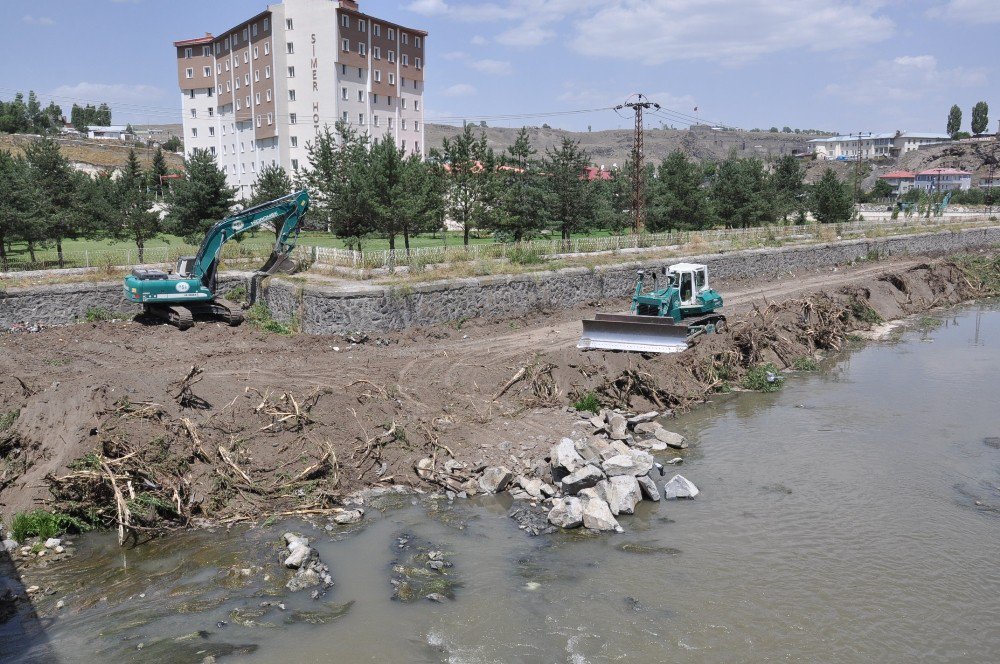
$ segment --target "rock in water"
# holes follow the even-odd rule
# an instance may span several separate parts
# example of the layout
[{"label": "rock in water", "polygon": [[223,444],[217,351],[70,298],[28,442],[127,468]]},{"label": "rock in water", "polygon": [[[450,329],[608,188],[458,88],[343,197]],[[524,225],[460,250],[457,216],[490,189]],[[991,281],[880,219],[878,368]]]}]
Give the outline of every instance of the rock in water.
[{"label": "rock in water", "polygon": [[627,420],[623,415],[616,413],[609,417],[609,437],[614,440],[624,440],[627,435]]},{"label": "rock in water", "polygon": [[335,523],[342,525],[352,524],[360,522],[363,516],[363,511],[359,509],[354,510],[348,510],[335,515],[334,518]]},{"label": "rock in water", "polygon": [[53,549],[56,547],[61,545],[61,540],[57,538],[48,538],[44,544],[45,548],[49,549]]},{"label": "rock in water", "polygon": [[669,447],[676,449],[685,449],[688,445],[685,438],[680,434],[669,431],[662,427],[661,427],[654,432],[654,436]]},{"label": "rock in water", "polygon": [[[634,475],[637,469],[637,465],[631,453],[627,454],[620,454],[606,460],[603,465],[604,472],[610,477],[622,475]],[[650,471],[647,468],[646,472]]]},{"label": "rock in water", "polygon": [[641,476],[646,475],[654,468],[654,459],[652,455],[646,451],[633,449],[629,451],[635,463],[635,467],[632,474],[635,476]]},{"label": "rock in water", "polygon": [[562,481],[563,490],[568,494],[575,494],[584,489],[594,486],[604,478],[604,474],[600,469],[593,465],[587,465],[564,477]]},{"label": "rock in water", "polygon": [[530,479],[522,476],[518,479],[518,483],[525,492],[533,499],[537,500],[542,498],[542,487],[543,483],[541,479],[533,478]]},{"label": "rock in water", "polygon": [[560,443],[554,446],[551,451],[551,464],[554,470],[562,469],[570,474],[586,464],[583,459],[577,451],[573,440],[569,438],[563,438]]},{"label": "rock in water", "polygon": [[654,480],[650,476],[646,475],[647,476],[638,477],[637,480],[641,491],[644,496],[650,500],[655,501],[660,501],[661,497]]},{"label": "rock in water", "polygon": [[693,498],[700,493],[699,489],[690,481],[680,475],[676,475],[663,485],[663,497],[666,499],[689,498]]},{"label": "rock in water", "polygon": [[289,546],[290,555],[284,561],[285,567],[292,569],[299,569],[309,559],[312,554],[312,547],[298,543]]},{"label": "rock in water", "polygon": [[588,529],[602,531],[613,531],[622,532],[623,530],[613,515],[609,506],[605,501],[598,499],[590,499],[585,503],[583,514],[583,525]]},{"label": "rock in water", "polygon": [[553,507],[548,514],[548,518],[549,522],[556,526],[563,528],[575,528],[581,526],[583,522],[584,504],[579,498],[568,496],[561,499],[556,499]]},{"label": "rock in water", "polygon": [[19,543],[11,539],[4,539],[2,545],[5,552],[11,552],[15,550],[20,546]]},{"label": "rock in water", "polygon": [[652,411],[643,414],[639,414],[628,418],[627,422],[629,426],[635,428],[637,425],[651,422],[656,419],[660,414],[656,411]]},{"label": "rock in water", "polygon": [[504,490],[513,478],[513,474],[509,469],[504,466],[487,467],[479,479],[479,486],[483,493],[490,494],[494,494]]},{"label": "rock in water", "polygon": [[636,505],[641,501],[642,497],[639,484],[635,476],[630,475],[615,476],[609,480],[612,490],[612,497],[614,504],[609,501],[609,506],[613,513],[622,514],[633,514]]}]

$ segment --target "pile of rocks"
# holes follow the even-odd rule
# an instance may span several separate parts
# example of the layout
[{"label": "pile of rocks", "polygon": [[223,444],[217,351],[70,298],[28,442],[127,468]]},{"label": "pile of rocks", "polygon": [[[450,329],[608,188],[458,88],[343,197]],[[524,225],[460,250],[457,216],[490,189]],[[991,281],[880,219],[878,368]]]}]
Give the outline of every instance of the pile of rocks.
[{"label": "pile of rocks", "polygon": [[319,586],[313,593],[313,599],[317,598],[334,585],[328,566],[323,563],[314,549],[310,547],[308,539],[290,532],[283,535],[288,554],[283,561],[284,567],[296,570],[295,576],[287,582],[286,587],[293,592]]},{"label": "pile of rocks", "polygon": [[[664,476],[663,466],[655,460],[652,453],[688,447],[683,435],[669,431],[656,421],[660,413],[630,414],[613,411],[603,411],[588,419],[593,434],[582,439],[564,438],[553,447],[545,463],[535,464],[527,474],[516,475],[506,466],[491,466],[480,471],[475,489],[482,493],[508,492],[515,498],[548,507],[547,522],[562,528],[582,527],[599,531],[623,531],[616,517],[632,513],[643,499],[658,501],[662,499],[693,498],[699,493],[697,487],[681,475],[675,475],[660,488],[655,480]],[[673,457],[667,464],[682,463],[682,457]],[[533,533],[540,529],[531,527]]]}]

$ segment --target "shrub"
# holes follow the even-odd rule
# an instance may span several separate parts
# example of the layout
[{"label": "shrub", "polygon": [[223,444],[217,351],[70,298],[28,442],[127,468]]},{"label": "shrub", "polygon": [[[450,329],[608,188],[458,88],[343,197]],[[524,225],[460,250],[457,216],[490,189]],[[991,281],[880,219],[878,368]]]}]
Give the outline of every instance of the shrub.
[{"label": "shrub", "polygon": [[293,331],[291,327],[274,319],[269,309],[262,303],[257,303],[248,309],[245,315],[246,322],[263,331],[284,335],[291,335]]},{"label": "shrub", "polygon": [[15,515],[11,524],[11,530],[16,541],[23,542],[29,537],[37,536],[42,539],[46,539],[57,536],[67,531],[82,532],[89,529],[88,525],[80,520],[65,514],[51,513],[41,509],[37,509],[30,512],[23,512]]},{"label": "shrub", "polygon": [[246,285],[240,284],[228,290],[225,294],[226,299],[236,303],[241,303],[245,301],[248,295]]},{"label": "shrub", "polygon": [[573,404],[575,409],[579,411],[588,411],[594,413],[599,413],[601,406],[600,402],[596,394],[592,391],[589,391],[584,394]]},{"label": "shrub", "polygon": [[751,368],[744,377],[741,384],[743,388],[750,390],[762,392],[774,392],[781,389],[784,378],[773,363],[767,363]]},{"label": "shrub", "polygon": [[867,304],[853,297],[850,302],[849,309],[850,315],[857,320],[865,323],[874,324],[878,324],[883,322],[882,317],[871,307]]},{"label": "shrub", "polygon": [[515,246],[507,252],[508,261],[514,264],[523,265],[538,264],[542,263],[546,260],[539,250],[521,246]]},{"label": "shrub", "polygon": [[793,369],[800,371],[816,371],[818,368],[818,364],[812,357],[804,356],[794,360],[793,365]]},{"label": "shrub", "polygon": [[115,313],[107,309],[96,307],[89,307],[85,315],[85,322],[96,322],[112,320],[117,317]]}]

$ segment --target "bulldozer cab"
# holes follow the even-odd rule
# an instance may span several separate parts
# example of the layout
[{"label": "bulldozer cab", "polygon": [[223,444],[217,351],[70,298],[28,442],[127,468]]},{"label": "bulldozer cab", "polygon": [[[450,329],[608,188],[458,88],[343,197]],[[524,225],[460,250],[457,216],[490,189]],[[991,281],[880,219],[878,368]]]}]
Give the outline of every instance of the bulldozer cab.
[{"label": "bulldozer cab", "polygon": [[698,305],[697,296],[708,288],[707,266],[700,264],[679,263],[669,267],[671,281],[678,286],[680,305],[685,306]]}]

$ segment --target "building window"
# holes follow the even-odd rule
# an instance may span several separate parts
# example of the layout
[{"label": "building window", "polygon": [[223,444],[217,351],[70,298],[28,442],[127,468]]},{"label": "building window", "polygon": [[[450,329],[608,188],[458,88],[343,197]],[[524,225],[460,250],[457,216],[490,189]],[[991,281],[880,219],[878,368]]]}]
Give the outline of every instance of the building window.
[{"label": "building window", "polygon": [[363,42],[358,42],[358,51],[359,55],[365,56],[366,54],[366,44]]},{"label": "building window", "polygon": [[202,53],[203,57],[209,57],[211,54],[211,47],[207,46],[203,46],[203,50]]},{"label": "building window", "polygon": [[395,38],[395,31],[392,27],[387,30],[387,38],[392,42]]},{"label": "building window", "polygon": [[228,150],[226,145],[223,145],[223,155],[227,155],[228,154]]},{"label": "building window", "polygon": [[388,106],[392,106],[392,96],[387,96],[387,104]]},{"label": "building window", "polygon": [[348,88],[346,87],[342,87],[342,99],[346,101],[347,99],[348,101]]},{"label": "building window", "polygon": [[419,121],[414,120],[414,131],[420,131]]},{"label": "building window", "polygon": [[342,75],[346,76],[346,64],[342,64],[341,67]]},{"label": "building window", "polygon": [[244,52],[244,63],[248,64],[249,62],[249,54],[250,56],[249,50],[245,51]]},{"label": "building window", "polygon": [[259,82],[260,79],[259,74],[259,69],[254,71],[254,83]]},{"label": "building window", "polygon": [[288,78],[294,78],[295,76],[295,70],[294,66],[289,66],[288,69]]},{"label": "building window", "polygon": [[363,113],[359,114],[358,124],[363,126],[365,123],[365,116]]},{"label": "building window", "polygon": [[186,68],[185,73],[186,78],[188,79],[192,79],[194,75],[194,71],[193,68]]},{"label": "building window", "polygon": [[260,115],[257,115],[256,118],[256,125],[258,128],[262,126],[262,119]]},{"label": "building window", "polygon": [[266,65],[268,66],[265,66],[265,79],[270,79],[271,75],[271,69],[270,65]]},{"label": "building window", "polygon": [[388,117],[387,123],[388,129],[393,129],[393,119],[390,115],[390,117]]},{"label": "building window", "polygon": [[291,165],[293,170],[296,171],[299,169],[299,163],[297,159],[292,159],[291,161]]},{"label": "building window", "polygon": [[249,39],[249,30],[248,28],[244,28],[243,33],[243,38],[244,42],[248,41]]},{"label": "building window", "polygon": [[401,119],[401,128],[402,130],[406,130],[406,124],[407,122],[405,118]]},{"label": "building window", "polygon": [[211,68],[210,66],[206,66],[204,67],[203,68],[203,76],[208,77],[212,75]]},{"label": "building window", "polygon": [[395,53],[392,49],[387,52],[387,58],[390,63],[394,63],[395,61]]},{"label": "building window", "polygon": [[420,145],[419,141],[415,141],[414,144],[414,150],[415,154],[420,152]]},{"label": "building window", "polygon": [[366,23],[367,22],[362,19],[358,19],[358,29],[361,33],[366,31]]},{"label": "building window", "polygon": [[209,87],[211,88],[206,88],[206,93],[208,97],[213,97],[214,93],[214,88]]},{"label": "building window", "polygon": [[235,107],[237,111],[241,110],[242,106],[241,107],[241,102],[238,98],[235,102]]},{"label": "building window", "polygon": [[408,66],[408,55],[404,53],[405,54],[401,54],[401,63],[403,67]]},{"label": "building window", "polygon": [[197,110],[195,109],[191,109],[190,112],[191,117],[193,118],[197,118]]},{"label": "building window", "polygon": [[216,66],[216,73],[217,75],[221,75],[222,71],[222,67],[220,63],[217,63]]},{"label": "building window", "polygon": [[227,81],[226,84],[226,91],[227,93],[231,92],[231,82]]},{"label": "building window", "polygon": [[266,101],[271,103],[272,99],[272,92],[269,88],[266,91]]},{"label": "building window", "polygon": [[267,125],[269,125],[269,126],[273,124],[273,115],[270,111],[268,114],[267,112]]},{"label": "building window", "polygon": [[250,108],[251,104],[251,99],[250,95],[247,95],[245,99],[245,104],[247,108]]},{"label": "building window", "polygon": [[287,54],[294,54],[294,44],[291,42],[287,42],[286,47],[287,51]]},{"label": "building window", "polygon": [[293,21],[293,19],[288,18],[290,19],[286,19],[286,29],[289,30],[293,30],[294,26]]},{"label": "building window", "polygon": [[209,133],[210,138],[215,136],[215,129],[214,127],[208,127]]},{"label": "building window", "polygon": [[210,149],[210,153],[214,156],[216,155],[216,150],[215,146],[210,146],[209,151]]},{"label": "building window", "polygon": [[381,82],[381,74],[380,70],[374,70],[373,73],[374,81],[377,82]]},{"label": "building window", "polygon": [[287,91],[289,96],[289,101],[295,101],[296,99],[296,94],[295,90],[291,89]]},{"label": "building window", "polygon": [[263,23],[263,30],[268,32],[269,28],[269,18],[264,18]]},{"label": "building window", "polygon": [[373,125],[377,127],[380,125],[379,116],[376,114],[377,115],[373,115]]},{"label": "building window", "polygon": [[290,147],[295,148],[298,146],[297,136],[291,136],[289,140],[290,140]]},{"label": "building window", "polygon": [[364,79],[363,69],[360,66],[358,69],[358,75],[359,79]]},{"label": "building window", "polygon": [[197,138],[198,134],[198,132],[197,128],[192,128],[192,136],[193,138]]},{"label": "building window", "polygon": [[293,124],[291,125],[297,124],[297,114],[295,113],[290,113],[289,116],[289,124]]},{"label": "building window", "polygon": [[215,46],[215,54],[218,55],[221,53],[221,45],[220,43],[216,43]]},{"label": "building window", "polygon": [[267,42],[264,42],[264,54],[265,56],[269,54],[270,52],[269,42],[265,41]]},{"label": "building window", "polygon": [[415,111],[419,111],[420,109],[420,104],[419,100],[414,100],[414,109]]},{"label": "building window", "polygon": [[380,56],[380,47],[375,46],[374,48],[373,46],[373,58],[377,59],[381,59]]},{"label": "building window", "polygon": [[254,45],[253,50],[253,57],[255,60],[259,58],[259,47]]},{"label": "building window", "polygon": [[255,94],[255,103],[256,105],[260,105],[261,101],[260,93],[258,92],[256,93]]},{"label": "building window", "polygon": [[349,123],[348,115],[348,111],[343,111],[342,115],[342,119],[344,123]]},{"label": "building window", "polygon": [[378,95],[379,94],[375,93],[373,95],[373,104],[377,104],[378,102]]},{"label": "building window", "polygon": [[195,90],[193,89],[192,88],[189,92],[189,97],[192,99],[196,98],[195,97]]},{"label": "building window", "polygon": [[230,59],[227,59],[225,62],[225,71],[228,72],[230,71]]},{"label": "building window", "polygon": [[401,108],[405,110],[406,108],[406,99],[404,98],[400,98],[400,100]]},{"label": "building window", "polygon": [[365,101],[364,94],[364,90],[358,90],[358,100],[359,102],[363,102]]},{"label": "building window", "polygon": [[341,14],[341,23],[342,27],[347,28],[351,27],[350,26],[350,17],[346,14]]},{"label": "building window", "polygon": [[406,33],[401,33],[400,36],[400,40],[403,45],[408,45],[409,43],[408,34]]},{"label": "building window", "polygon": [[404,138],[401,142],[401,146],[402,150],[406,151],[406,141]]},{"label": "building window", "polygon": [[213,107],[209,107],[208,110],[208,115],[209,117],[213,117],[214,115],[214,109]]},{"label": "building window", "polygon": [[350,43],[349,39],[342,39],[342,49],[345,53],[350,51]]},{"label": "building window", "polygon": [[415,67],[417,70],[421,69],[421,58],[417,57],[414,59]]},{"label": "building window", "polygon": [[372,28],[373,34],[376,37],[380,37],[380,25],[378,24],[373,24]]},{"label": "building window", "polygon": [[239,68],[240,64],[240,62],[238,56],[237,56],[233,59],[234,63],[234,68]]},{"label": "building window", "polygon": [[416,35],[414,41],[415,47],[420,48],[421,46],[421,37],[417,36]]},{"label": "building window", "polygon": [[185,48],[184,51],[184,57],[185,59],[189,59],[193,56],[192,48]]},{"label": "building window", "polygon": [[255,22],[252,27],[252,36],[255,37],[258,35],[258,26]]},{"label": "building window", "polygon": [[395,85],[395,76],[394,72],[390,72],[388,75],[388,83],[391,85]]}]

